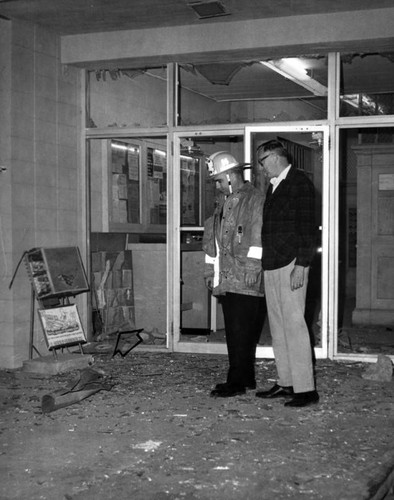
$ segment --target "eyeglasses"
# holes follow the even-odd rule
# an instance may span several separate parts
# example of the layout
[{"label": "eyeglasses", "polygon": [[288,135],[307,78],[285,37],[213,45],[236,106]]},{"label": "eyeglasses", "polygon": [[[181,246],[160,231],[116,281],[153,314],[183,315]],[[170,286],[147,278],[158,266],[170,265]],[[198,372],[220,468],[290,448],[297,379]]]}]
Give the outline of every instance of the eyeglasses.
[{"label": "eyeglasses", "polygon": [[268,154],[259,159],[258,158],[258,163],[262,166],[263,166],[263,162],[270,156],[274,155],[276,153],[271,153],[269,154]]}]

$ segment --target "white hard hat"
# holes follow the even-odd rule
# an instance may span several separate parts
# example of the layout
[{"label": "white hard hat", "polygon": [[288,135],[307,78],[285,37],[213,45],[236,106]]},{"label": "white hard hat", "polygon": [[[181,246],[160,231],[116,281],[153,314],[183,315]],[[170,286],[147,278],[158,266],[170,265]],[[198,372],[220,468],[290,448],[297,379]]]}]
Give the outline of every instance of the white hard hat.
[{"label": "white hard hat", "polygon": [[235,157],[228,152],[224,151],[220,151],[213,154],[207,158],[206,163],[209,173],[210,178],[215,178],[221,174],[229,171],[235,168],[239,167],[243,167],[251,164],[247,163],[239,163],[235,158]]}]

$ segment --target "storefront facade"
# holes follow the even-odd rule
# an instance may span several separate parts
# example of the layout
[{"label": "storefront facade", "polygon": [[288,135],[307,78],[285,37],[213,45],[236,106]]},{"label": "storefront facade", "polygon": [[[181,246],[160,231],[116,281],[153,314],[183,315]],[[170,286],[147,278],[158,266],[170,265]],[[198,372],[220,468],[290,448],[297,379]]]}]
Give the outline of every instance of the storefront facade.
[{"label": "storefront facade", "polygon": [[[55,37],[38,28],[7,24],[8,63],[23,49],[27,62],[50,57],[53,67],[41,61],[46,73],[61,75],[53,93],[38,82],[37,71],[32,74],[32,83],[19,95],[34,94],[35,110],[41,98],[52,110],[40,118],[32,109],[32,129],[19,132],[30,143],[34,159],[36,196],[31,201],[35,216],[29,224],[20,216],[16,196],[27,178],[4,178],[14,196],[7,208],[15,233],[6,254],[8,277],[24,250],[33,247],[74,244],[80,247],[93,291],[102,281],[107,254],[131,251],[132,263],[121,284],[113,277],[99,334],[106,334],[123,322],[147,330],[146,348],[182,352],[225,353],[220,308],[203,287],[201,240],[204,219],[213,207],[214,193],[206,178],[204,157],[223,148],[252,163],[251,177],[264,190],[264,185],[256,168],[255,151],[258,144],[274,136],[286,141],[303,169],[313,178],[320,199],[316,208],[320,233],[311,300],[311,329],[317,358],[376,360],[377,348],[354,349],[347,333],[354,324],[370,330],[378,324],[389,328],[393,323],[394,298],[392,221],[394,114],[391,97],[394,92],[386,82],[394,80],[390,53],[392,8],[367,12],[360,11],[231,23],[227,22],[195,26]],[[1,305],[7,313],[4,366],[19,365],[27,354],[26,339],[29,326],[30,294],[26,279],[19,276]],[[59,136],[68,138],[64,147],[54,138],[46,141],[57,144],[56,160],[44,162],[40,178],[39,127],[45,121],[50,132],[54,115]],[[89,296],[78,298],[89,339],[95,338],[92,310],[96,307]],[[10,165],[23,161],[27,172],[30,159],[17,157],[21,150],[12,133],[6,136]],[[283,62],[304,62],[306,80],[285,72]],[[6,81],[10,96],[22,82],[28,63]],[[268,332],[258,347],[258,357],[273,357]],[[49,193],[54,193],[53,206],[39,206]],[[92,253],[106,254],[97,269]],[[15,98],[11,109],[14,122],[19,123]],[[51,40],[51,53],[46,55],[43,40]],[[43,228],[39,214],[45,215],[47,227]],[[65,185],[69,196],[61,196]],[[34,229],[26,238],[26,227]],[[27,48],[33,39],[36,49]],[[385,82],[376,75],[386,74]]]}]

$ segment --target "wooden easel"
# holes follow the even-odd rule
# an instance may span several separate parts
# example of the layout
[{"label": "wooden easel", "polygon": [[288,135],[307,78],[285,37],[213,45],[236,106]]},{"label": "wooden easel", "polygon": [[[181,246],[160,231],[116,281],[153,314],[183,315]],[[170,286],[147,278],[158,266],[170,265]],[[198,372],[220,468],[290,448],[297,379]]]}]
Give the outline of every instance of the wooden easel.
[{"label": "wooden easel", "polygon": [[36,296],[35,291],[33,286],[31,286],[31,296],[30,317],[30,326],[29,347],[29,359],[33,359],[33,351],[35,351],[40,357],[42,356],[38,349],[35,347],[34,342],[34,326],[35,308],[35,304]]},{"label": "wooden easel", "polygon": [[[69,297],[89,291],[89,287],[78,247],[52,247],[47,248],[41,247],[24,251],[13,274],[9,287],[10,290],[20,266],[24,260],[31,285],[30,325],[29,340],[29,360],[33,360],[34,351],[42,358],[42,355],[34,344],[34,331],[35,307],[36,299],[42,309],[51,309],[51,300],[53,307],[59,307],[70,305]],[[57,349],[62,349],[78,344],[82,355],[83,354],[82,343],[78,338],[73,341],[62,345],[49,347],[57,360]],[[87,341],[81,325],[84,341]]]}]

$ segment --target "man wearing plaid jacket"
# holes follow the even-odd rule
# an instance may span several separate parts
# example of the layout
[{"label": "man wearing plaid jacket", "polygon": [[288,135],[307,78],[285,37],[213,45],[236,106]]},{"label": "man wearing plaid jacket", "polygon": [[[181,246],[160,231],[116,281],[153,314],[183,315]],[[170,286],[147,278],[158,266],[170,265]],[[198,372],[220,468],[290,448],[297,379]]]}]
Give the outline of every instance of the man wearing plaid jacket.
[{"label": "man wearing plaid jacket", "polygon": [[262,261],[264,273],[266,301],[278,378],[276,383],[270,390],[257,392],[255,396],[263,398],[292,398],[285,401],[285,406],[296,407],[307,406],[318,402],[319,398],[315,386],[312,350],[309,333],[304,317],[309,267],[313,258],[316,246],[315,203],[315,189],[313,184],[305,174],[290,164],[290,157],[281,142],[273,139],[258,148],[258,161],[270,183],[266,197],[263,213],[262,239],[263,253]]}]

